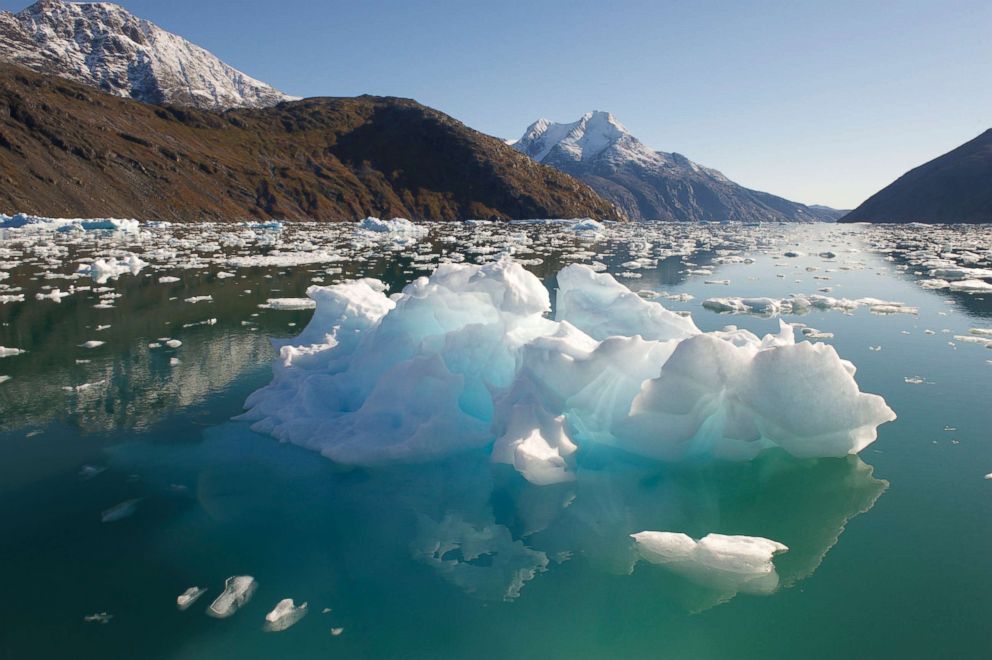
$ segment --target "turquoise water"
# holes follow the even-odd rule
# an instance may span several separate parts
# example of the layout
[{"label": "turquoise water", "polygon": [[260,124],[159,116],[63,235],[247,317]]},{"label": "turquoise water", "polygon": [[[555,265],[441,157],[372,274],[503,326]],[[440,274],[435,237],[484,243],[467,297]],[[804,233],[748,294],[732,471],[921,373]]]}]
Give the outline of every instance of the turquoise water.
[{"label": "turquoise water", "polygon": [[[354,239],[351,229],[246,230],[253,239],[224,242],[225,228],[151,229],[143,236],[60,234],[0,238],[4,292],[26,298],[0,305],[0,345],[28,351],[0,361],[0,453],[0,558],[4,579],[0,652],[3,657],[452,657],[987,657],[992,651],[992,565],[992,480],[991,350],[954,338],[992,325],[992,306],[985,295],[922,289],[905,247],[918,228],[655,226],[649,231],[614,228],[601,237],[582,239],[557,226],[435,226],[427,238],[404,245]],[[735,324],[760,334],[777,330],[779,319],[715,314],[700,306],[712,296],[785,296],[828,288],[835,298],[876,297],[917,307],[918,314],[823,311],[783,317],[835,335],[827,341],[857,366],[860,389],[882,395],[898,416],[858,458],[801,460],[771,451],[748,463],[706,462],[666,465],[591,446],[580,451],[577,482],[534,487],[480,450],[425,464],[373,469],[340,467],[319,455],[253,432],[236,417],[246,397],[271,379],[271,337],[288,337],[302,329],[313,312],[259,308],[269,298],[300,297],[314,278],[327,282],[376,275],[397,289],[447,255],[487,260],[508,247],[548,284],[568,261],[601,261],[634,290],[692,295],[692,299],[655,298],[671,309],[688,311],[704,331]],[[781,585],[774,594],[757,596],[710,589],[635,558],[628,535],[641,529],[765,536],[790,546],[775,562]],[[101,293],[78,290],[58,303],[34,298],[46,286],[101,286],[91,281],[46,278],[74,272],[78,261],[124,250],[140,254],[150,265],[103,284],[120,295],[109,309],[94,308]],[[209,619],[203,610],[232,574],[252,574],[260,584],[251,601],[229,619]],[[229,257],[321,244],[341,258],[295,266],[239,266]],[[309,614],[287,632],[263,632],[264,615],[286,596],[309,603]],[[987,255],[987,234],[977,229],[933,237],[931,246],[963,245]],[[177,611],[175,597],[194,584],[210,589],[189,611]],[[134,499],[134,514],[116,522],[101,522],[101,511]],[[647,253],[659,263],[633,271],[624,263]],[[166,337],[183,341],[178,348],[148,346]],[[102,611],[113,617],[105,624],[83,620]],[[91,339],[107,342],[91,350],[78,346]]]}]

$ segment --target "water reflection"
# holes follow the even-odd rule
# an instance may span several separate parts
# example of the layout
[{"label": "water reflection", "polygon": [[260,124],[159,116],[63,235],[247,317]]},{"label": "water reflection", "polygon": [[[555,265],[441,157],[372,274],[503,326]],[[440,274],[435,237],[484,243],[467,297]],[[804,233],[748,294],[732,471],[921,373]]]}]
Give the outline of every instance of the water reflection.
[{"label": "water reflection", "polygon": [[[567,562],[577,562],[579,574],[589,572],[648,579],[659,585],[657,596],[695,612],[726,601],[737,594],[733,584],[688,579],[642,563],[630,535],[645,530],[684,532],[696,539],[711,533],[765,537],[787,545],[790,551],[774,558],[780,587],[789,587],[812,575],[852,517],[869,510],[886,487],[859,458],[800,460],[774,451],[746,464],[719,463],[672,468],[612,453],[588,458],[574,482],[548,487],[534,487],[504,466],[490,464],[483,452],[462,455],[441,462],[373,470],[344,470],[316,455],[260,437],[234,421],[209,432],[207,442],[176,452],[140,444],[114,449],[115,465],[120,471],[145,473],[148,484],[194,483],[198,508],[177,525],[197,536],[211,537],[217,526],[253,537],[234,541],[241,556],[259,553],[255,563],[270,563],[261,557],[277,546],[308,547],[318,565],[326,562],[329,547],[340,572],[374,581],[372,566],[387,574],[402,573],[410,562],[428,568],[439,580],[474,598],[498,602],[526,598],[527,587]],[[280,569],[304,576],[315,567],[298,564]],[[263,526],[264,538],[253,536]],[[284,574],[271,579],[291,580]]]}]

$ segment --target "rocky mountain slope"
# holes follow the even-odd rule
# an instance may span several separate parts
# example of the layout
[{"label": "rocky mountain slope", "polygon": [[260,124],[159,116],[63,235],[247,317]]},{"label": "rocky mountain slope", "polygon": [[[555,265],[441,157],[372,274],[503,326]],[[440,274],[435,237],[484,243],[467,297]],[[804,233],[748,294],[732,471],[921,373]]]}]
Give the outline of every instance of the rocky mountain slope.
[{"label": "rocky mountain slope", "polygon": [[797,221],[836,220],[842,213],[829,208],[808,206],[766,193],[748,189],[729,180],[719,171],[699,165],[680,154],[654,151],[639,141],[610,114],[605,112],[590,112],[574,123],[562,124],[542,119],[531,125],[520,139],[512,143],[515,148],[536,160],[566,172],[588,184],[605,198],[614,202],[633,220],[720,221]]},{"label": "rocky mountain slope", "polygon": [[601,219],[621,219],[616,209],[585,185],[552,168],[538,164],[497,139],[482,134],[441,113],[406,99],[374,97],[306,99],[263,109],[240,109],[218,112],[153,106],[104,93],[58,77],[35,73],[16,65],[0,64],[0,211],[63,217],[129,217],[176,220],[263,218],[346,220],[372,215],[428,220],[536,218],[592,216]]},{"label": "rocky mountain slope", "polygon": [[871,197],[843,218],[842,222],[895,222],[956,223],[992,223],[992,128],[974,139],[951,151],[910,171]]},{"label": "rocky mountain slope", "polygon": [[60,0],[41,0],[18,13],[0,12],[0,61],[19,64],[39,72],[53,74],[94,86],[108,93],[149,103],[164,103],[208,109],[222,109],[234,107],[266,107],[293,98],[229,66],[204,49],[145,20],[137,18],[119,6],[108,3],[71,3]]}]

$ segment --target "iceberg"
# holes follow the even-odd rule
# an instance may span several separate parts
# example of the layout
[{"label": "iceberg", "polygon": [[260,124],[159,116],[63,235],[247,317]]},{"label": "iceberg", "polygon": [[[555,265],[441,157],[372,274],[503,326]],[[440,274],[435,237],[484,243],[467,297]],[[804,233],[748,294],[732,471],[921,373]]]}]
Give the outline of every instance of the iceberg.
[{"label": "iceberg", "polygon": [[632,292],[609,275],[575,263],[558,273],[553,317],[550,294],[540,279],[506,256],[483,265],[445,263],[390,297],[376,280],[361,280],[307,289],[317,308],[311,321],[297,338],[278,342],[273,382],[249,396],[243,418],[253,422],[252,429],[322,453],[336,462],[361,465],[428,461],[464,450],[492,446],[492,461],[509,464],[534,484],[547,485],[574,479],[576,453],[586,444],[601,444],[653,459],[677,461],[692,457],[750,460],[766,449],[778,448],[800,458],[838,457],[859,452],[876,439],[878,426],[896,417],[880,396],[860,392],[854,377],[855,368],[828,345],[795,341],[793,328],[782,322],[778,333],[760,337],[739,328],[703,333],[692,321]]},{"label": "iceberg", "polygon": [[208,615],[218,618],[225,618],[231,616],[241,607],[249,601],[257,587],[257,583],[253,577],[248,575],[229,577],[225,582],[225,589],[211,604],[206,611]]}]

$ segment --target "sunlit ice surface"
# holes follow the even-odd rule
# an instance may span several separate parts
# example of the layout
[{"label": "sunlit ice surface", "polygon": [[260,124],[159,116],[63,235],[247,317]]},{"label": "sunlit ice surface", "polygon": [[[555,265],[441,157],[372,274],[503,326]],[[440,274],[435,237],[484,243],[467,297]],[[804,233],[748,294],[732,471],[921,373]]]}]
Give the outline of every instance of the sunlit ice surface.
[{"label": "sunlit ice surface", "polygon": [[[4,651],[15,656],[271,657],[281,655],[414,657],[795,656],[984,653],[989,643],[982,624],[989,611],[987,452],[990,306],[980,282],[988,282],[990,232],[980,228],[566,223],[407,225],[403,223],[191,225],[119,222],[22,221],[0,230],[0,425],[0,498],[8,530],[1,545],[13,597],[4,601]],[[431,437],[435,451],[371,456],[376,439],[401,447],[403,437],[379,428],[354,455],[341,452],[356,436],[403,407],[404,397],[437,403],[409,370],[409,387],[380,398],[380,413],[342,434],[334,424],[308,440],[263,421],[342,417],[366,405],[365,392],[286,386],[294,359],[329,362],[339,345],[317,352],[341,320],[330,314],[323,288],[367,286],[372,307],[404,306],[397,293],[444,268],[510,276],[519,303],[471,307],[461,282],[449,313],[471,317],[444,343],[401,318],[392,321],[394,341],[338,361],[350,387],[380,383],[367,375],[428,354],[461,379],[444,404],[463,417]],[[783,337],[857,368],[846,385],[882,399],[897,419],[868,418],[878,436],[827,452],[809,452],[799,425],[830,408],[834,388],[788,361],[776,375],[733,386],[703,378],[726,366],[684,360],[676,386],[653,386],[683,340],[746,344],[744,332],[771,348]],[[257,584],[249,599],[225,620],[204,614],[230,577],[251,575]],[[287,597],[310,612],[279,633],[266,630],[266,615]],[[588,369],[562,373],[536,367],[603,353]],[[626,419],[637,396],[643,412],[665,417],[640,426]],[[195,585],[208,591],[186,610],[177,609],[176,598]],[[284,402],[259,417],[258,400],[283,389]],[[627,301],[598,316],[585,300]],[[509,334],[463,328],[489,321],[512,327]],[[858,407],[843,406],[826,417],[831,422]]]}]

